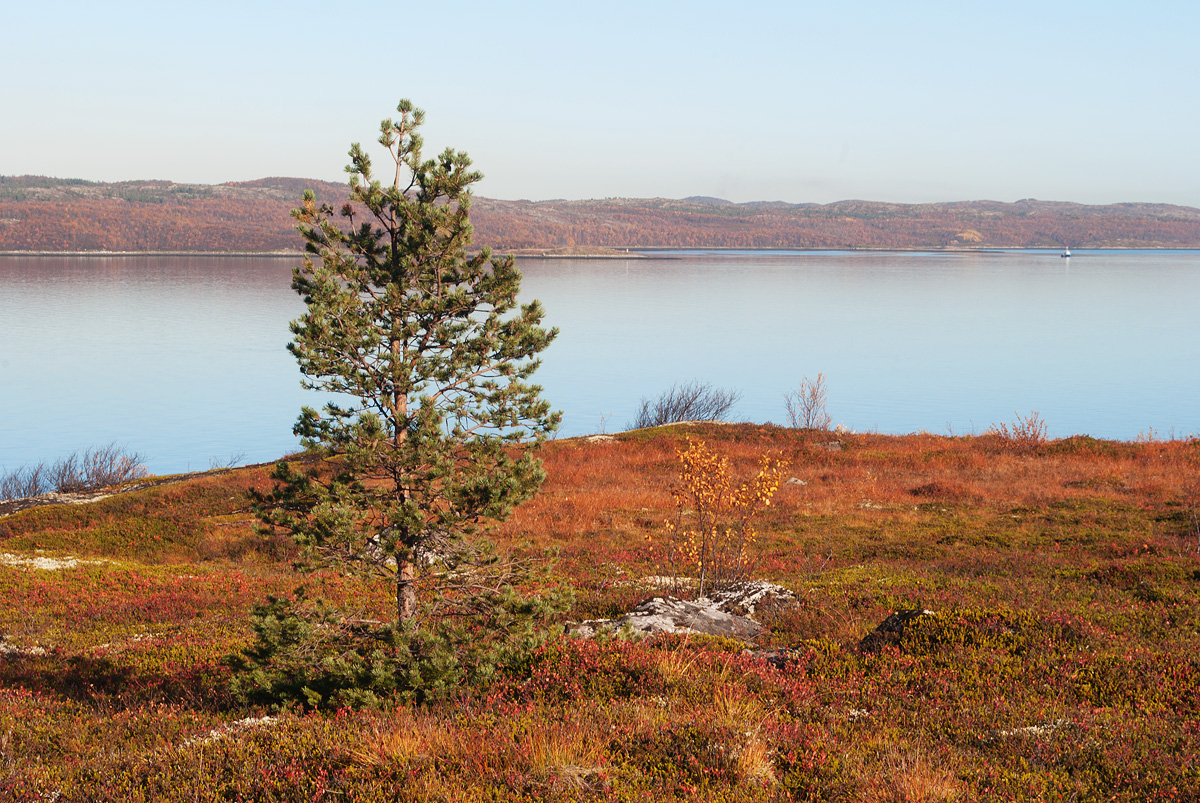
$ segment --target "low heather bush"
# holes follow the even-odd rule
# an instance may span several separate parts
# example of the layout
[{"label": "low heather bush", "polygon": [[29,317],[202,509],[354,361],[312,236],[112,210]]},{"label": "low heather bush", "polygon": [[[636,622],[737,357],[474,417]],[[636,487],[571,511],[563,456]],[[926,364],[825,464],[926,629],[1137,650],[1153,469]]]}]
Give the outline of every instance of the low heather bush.
[{"label": "low heather bush", "polygon": [[1016,452],[1031,452],[1036,450],[1047,442],[1048,436],[1046,423],[1040,416],[1039,412],[1035,410],[1025,417],[1015,412],[1015,418],[1011,426],[1002,422],[989,429],[987,433],[998,437],[1006,449]]},{"label": "low heather bush", "polygon": [[75,452],[50,464],[43,462],[24,466],[0,476],[0,500],[15,499],[41,495],[49,492],[72,493],[117,485],[127,481],[145,477],[148,473],[143,464],[141,454],[128,452],[114,443],[105,446],[88,448],[82,452]]},{"label": "low heather bush", "polygon": [[832,418],[826,410],[827,390],[823,373],[818,373],[815,381],[804,376],[798,388],[785,394],[785,408],[789,425],[794,428],[813,430],[829,430],[832,424]]},{"label": "low heather bush", "polygon": [[674,385],[654,399],[642,398],[637,416],[627,428],[640,429],[687,421],[722,421],[742,395],[738,392],[717,388],[706,382],[693,381],[680,385]]},{"label": "low heather bush", "polygon": [[380,708],[388,700],[422,703],[442,700],[489,684],[497,674],[525,666],[552,635],[551,620],[565,608],[565,599],[553,593],[525,597],[509,587],[488,596],[486,605],[474,613],[436,618],[427,615],[418,623],[387,624],[349,614],[321,600],[308,600],[299,588],[291,599],[274,597],[254,608],[255,643],[229,661],[236,673],[231,686],[235,695],[247,703],[281,709],[295,705],[308,710],[335,710],[343,708]]}]

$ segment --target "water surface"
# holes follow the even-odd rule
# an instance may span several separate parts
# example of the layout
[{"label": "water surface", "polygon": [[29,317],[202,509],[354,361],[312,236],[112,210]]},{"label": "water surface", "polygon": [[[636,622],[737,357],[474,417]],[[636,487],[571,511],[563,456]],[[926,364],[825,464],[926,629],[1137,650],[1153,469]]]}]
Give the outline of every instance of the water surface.
[{"label": "water surface", "polygon": [[[1055,436],[1083,433],[1126,440],[1153,428],[1162,437],[1200,432],[1200,252],[1084,252],[1067,261],[1050,252],[917,253],[711,253],[699,251],[638,260],[523,260],[525,298],[539,297],[560,333],[537,376],[553,404],[564,411],[563,436],[621,429],[633,417],[640,399],[694,378],[742,392],[736,419],[784,421],[783,395],[806,375],[825,374],[833,420],[855,430],[983,432],[989,425],[1038,409]],[[267,461],[297,447],[290,428],[300,407],[322,399],[300,388],[297,366],[285,350],[288,321],[300,315],[303,303],[289,288],[292,259],[235,257],[0,257],[0,468],[59,457],[76,449],[115,441],[143,454],[156,473],[204,468],[241,454],[243,461]]]},{"label": "water surface", "polygon": [[1038,409],[1053,433],[1128,439],[1154,428],[1162,435],[1200,432],[1200,314],[1200,252],[1087,252],[1062,260],[1055,251],[965,253],[692,254],[680,260],[527,263],[524,272],[563,334],[542,378],[572,401],[573,426],[583,431],[605,416],[621,425],[631,417],[637,397],[657,393],[675,381],[698,378],[745,392],[737,412],[749,420],[783,422],[783,394],[808,376],[825,373],[833,419],[855,430],[984,432],[991,424]]}]

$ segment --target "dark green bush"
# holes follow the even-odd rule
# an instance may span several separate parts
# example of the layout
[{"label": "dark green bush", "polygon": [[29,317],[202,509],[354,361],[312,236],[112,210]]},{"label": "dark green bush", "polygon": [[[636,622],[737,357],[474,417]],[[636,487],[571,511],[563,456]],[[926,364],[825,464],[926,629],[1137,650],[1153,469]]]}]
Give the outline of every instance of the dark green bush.
[{"label": "dark green bush", "polygon": [[492,595],[481,613],[459,617],[423,618],[420,626],[410,621],[400,625],[353,618],[319,600],[309,602],[300,588],[292,598],[271,598],[254,609],[255,643],[230,661],[236,673],[230,684],[233,694],[246,703],[278,709],[297,706],[306,710],[375,707],[393,699],[419,703],[440,700],[490,683],[499,671],[522,671],[553,632],[549,621],[566,606],[560,594],[526,597],[509,588]]}]

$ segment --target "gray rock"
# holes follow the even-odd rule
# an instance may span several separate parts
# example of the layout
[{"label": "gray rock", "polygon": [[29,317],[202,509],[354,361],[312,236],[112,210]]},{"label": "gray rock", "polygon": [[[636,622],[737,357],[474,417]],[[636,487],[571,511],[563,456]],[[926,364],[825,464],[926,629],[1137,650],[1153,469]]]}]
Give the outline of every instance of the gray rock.
[{"label": "gray rock", "polygon": [[937,615],[932,611],[918,608],[897,610],[886,619],[873,631],[861,640],[858,648],[865,652],[879,652],[884,646],[897,644],[902,638],[906,628],[912,623],[924,617],[931,617]]},{"label": "gray rock", "polygon": [[638,605],[630,612],[616,619],[586,621],[568,627],[570,634],[588,639],[600,633],[615,633],[627,628],[633,635],[641,637],[658,633],[691,633],[718,636],[742,640],[752,639],[762,631],[761,625],[746,617],[724,612],[713,605],[661,597],[655,597]]},{"label": "gray rock", "polygon": [[707,604],[725,613],[747,617],[754,617],[758,608],[770,605],[781,606],[796,605],[798,601],[794,593],[785,587],[765,581],[759,580],[738,582],[697,601],[698,604]]}]

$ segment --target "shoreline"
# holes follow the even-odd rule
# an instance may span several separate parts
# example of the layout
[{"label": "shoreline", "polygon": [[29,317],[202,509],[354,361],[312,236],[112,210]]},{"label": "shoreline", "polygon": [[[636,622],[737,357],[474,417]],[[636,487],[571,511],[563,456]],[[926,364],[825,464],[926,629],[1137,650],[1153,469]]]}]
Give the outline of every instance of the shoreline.
[{"label": "shoreline", "polygon": [[[1046,252],[1057,256],[1059,249],[1048,247],[993,246],[968,248],[956,247],[882,247],[804,248],[772,247],[644,246],[617,253],[580,254],[526,253],[493,249],[494,255],[511,256],[518,259],[603,260],[672,258],[676,255],[699,256],[743,253],[785,257],[794,255],[840,253],[964,253]],[[304,258],[304,251],[120,251],[100,250],[37,251],[0,250],[0,257],[175,257]],[[1171,247],[1145,245],[1134,247],[1106,247],[1084,248],[1079,251],[1132,252],[1144,251],[1167,252],[1183,252],[1200,250],[1200,245]]]},{"label": "shoreline", "polygon": [[230,257],[253,257],[298,258],[304,255],[304,251],[131,251],[86,250],[77,251],[0,251],[0,257],[103,257],[162,256]]}]

